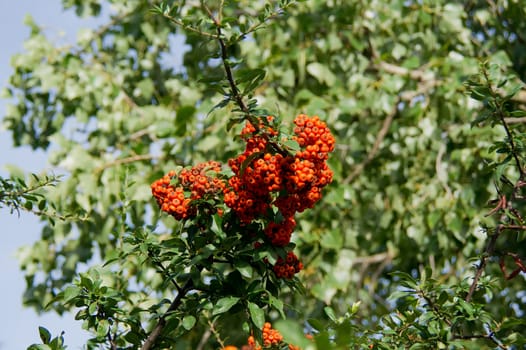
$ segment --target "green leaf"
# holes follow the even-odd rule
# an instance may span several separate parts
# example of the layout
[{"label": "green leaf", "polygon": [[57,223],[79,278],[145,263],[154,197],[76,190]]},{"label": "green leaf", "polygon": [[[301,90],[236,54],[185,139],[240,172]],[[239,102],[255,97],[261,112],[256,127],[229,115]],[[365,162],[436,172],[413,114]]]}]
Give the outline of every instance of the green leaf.
[{"label": "green leaf", "polygon": [[212,107],[207,114],[208,117],[214,110],[222,108],[228,105],[231,101],[230,97],[225,97],[224,99]]},{"label": "green leaf", "polygon": [[110,328],[110,325],[107,319],[103,319],[98,321],[96,329],[96,333],[98,337],[106,337]]},{"label": "green leaf", "polygon": [[249,78],[246,79],[247,83],[243,91],[242,95],[248,95],[252,93],[260,84],[263,79],[265,78],[266,72],[265,70],[261,69],[256,69],[249,72],[251,72]]},{"label": "green leaf", "polygon": [[253,274],[253,269],[251,265],[245,261],[243,260],[235,260],[234,265],[235,269],[240,272],[241,275],[246,278],[252,278]]},{"label": "green leaf", "polygon": [[300,147],[297,141],[293,140],[288,140],[284,142],[283,145],[290,150],[296,152],[300,150]]},{"label": "green leaf", "polygon": [[329,249],[339,250],[342,247],[343,243],[343,238],[339,230],[333,230],[328,232],[323,235],[320,241],[320,243],[324,248]]},{"label": "green leaf", "polygon": [[68,303],[74,299],[81,293],[81,289],[78,286],[73,285],[66,287],[66,288],[63,293],[63,301],[64,303]]},{"label": "green leaf", "polygon": [[214,308],[212,314],[215,315],[221,314],[226,312],[239,302],[240,298],[231,296],[230,297],[226,297],[219,299],[217,303],[214,306]]},{"label": "green leaf", "polygon": [[416,281],[412,276],[405,272],[401,271],[397,271],[390,274],[400,279],[401,284],[413,290],[417,290],[417,283]]},{"label": "green leaf", "polygon": [[480,87],[473,88],[471,91],[471,97],[476,100],[483,101],[491,97],[491,94],[489,88],[485,86],[478,86]]},{"label": "green leaf", "polygon": [[290,344],[294,344],[294,345],[304,349],[311,346],[311,341],[306,338],[301,325],[297,321],[289,320],[278,320],[274,325],[276,329],[280,331],[283,336],[285,341]]},{"label": "green leaf", "polygon": [[196,323],[196,319],[195,317],[191,315],[187,315],[186,317],[185,315],[182,321],[182,326],[187,330],[191,330],[194,326]]},{"label": "green leaf", "polygon": [[515,110],[511,112],[508,114],[512,117],[522,117],[526,116],[526,111],[522,110]]},{"label": "green leaf", "polygon": [[248,302],[248,307],[251,319],[254,324],[258,329],[262,329],[264,325],[265,321],[265,316],[264,312],[257,304],[250,302]]},{"label": "green leaf", "polygon": [[332,86],[336,80],[335,76],[327,66],[317,62],[314,62],[307,65],[307,72],[317,79],[320,83],[324,83],[329,86]]},{"label": "green leaf", "polygon": [[336,315],[334,311],[331,307],[327,306],[325,308],[324,306],[324,311],[327,316],[328,316],[331,321],[335,322],[337,320]]},{"label": "green leaf", "polygon": [[38,331],[39,329],[39,334],[40,338],[44,344],[49,344],[49,343],[51,339],[51,333],[45,328],[41,326],[39,326]]},{"label": "green leaf", "polygon": [[282,301],[278,298],[274,297],[273,295],[269,294],[269,297],[268,304],[280,313],[281,318],[285,318],[285,314],[283,309],[284,307],[283,301]]},{"label": "green leaf", "polygon": [[49,345],[43,344],[32,344],[26,349],[29,350],[54,350]]}]

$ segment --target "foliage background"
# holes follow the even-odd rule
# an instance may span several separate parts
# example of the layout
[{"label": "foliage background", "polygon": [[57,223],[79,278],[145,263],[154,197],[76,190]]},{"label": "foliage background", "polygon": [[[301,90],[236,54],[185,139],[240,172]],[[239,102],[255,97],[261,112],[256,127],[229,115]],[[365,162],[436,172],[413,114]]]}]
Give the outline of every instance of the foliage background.
[{"label": "foliage background", "polygon": [[[56,334],[65,329],[70,347],[74,349],[79,348],[87,339],[87,332],[81,329],[74,321],[74,315],[69,314],[62,316],[52,313],[37,314],[34,309],[23,308],[22,299],[25,288],[25,280],[16,257],[16,251],[20,246],[30,244],[39,239],[41,227],[38,216],[22,211],[19,216],[10,214],[10,210],[1,209],[0,214],[3,233],[0,246],[0,261],[3,280],[7,288],[3,288],[0,306],[6,314],[18,316],[0,321],[0,349],[24,349],[28,344],[40,340],[36,330],[39,325],[45,325]],[[10,64],[11,56],[23,51],[23,41],[29,37],[30,30],[24,23],[25,16],[30,13],[40,25],[44,26],[46,34],[55,42],[67,43],[75,43],[77,30],[81,27],[94,27],[101,24],[107,14],[107,9],[101,17],[80,19],[75,15],[74,11],[63,11],[61,0],[52,0],[44,2],[29,0],[20,0],[14,6],[9,2],[0,2],[0,42],[2,46],[0,53],[0,86],[7,86],[8,79],[14,70]],[[0,176],[7,178],[9,174],[6,165],[14,165],[26,172],[49,172],[50,168],[47,163],[47,153],[43,151],[35,151],[28,147],[13,147],[11,132],[0,126]],[[8,100],[0,98],[0,120],[4,117]]]},{"label": "foliage background", "polygon": [[[310,294],[306,296],[290,295],[286,298],[300,321],[308,317],[324,318],[323,307],[330,304],[340,315],[355,301],[362,301],[358,316],[367,325],[393,308],[387,297],[400,289],[398,278],[388,272],[402,270],[416,278],[428,266],[441,284],[456,283],[471,275],[474,259],[483,251],[486,237],[479,225],[494,223],[484,215],[491,209],[486,203],[495,196],[488,146],[504,132],[493,127],[471,128],[482,106],[466,93],[465,81],[478,71],[480,58],[498,64],[502,70],[524,79],[523,3],[515,2],[500,3],[469,1],[461,4],[446,2],[377,1],[359,2],[313,0],[299,3],[232,48],[232,55],[243,60],[238,69],[266,69],[266,78],[254,93],[263,108],[280,115],[287,124],[299,112],[320,115],[333,128],[339,147],[330,161],[336,177],[318,209],[300,218],[296,239],[306,267],[301,278]],[[209,159],[225,161],[240,148],[226,129],[229,116],[228,107],[206,115],[224,97],[209,86],[223,74],[216,56],[218,44],[187,31],[184,69],[175,72],[168,55],[180,29],[150,11],[150,1],[112,1],[113,21],[97,29],[83,31],[76,46],[54,46],[33,23],[26,53],[13,58],[15,71],[6,94],[18,102],[7,110],[5,120],[16,144],[44,150],[56,144],[49,161],[68,176],[47,197],[59,212],[74,213],[89,220],[48,220],[40,241],[20,252],[21,263],[28,280],[25,303],[41,311],[74,277],[79,264],[115,256],[125,228],[131,231],[149,224],[160,225],[159,233],[178,232],[178,225],[151,210],[149,183],[177,165],[188,165]],[[500,284],[487,308],[496,319],[524,314],[523,276]],[[115,277],[116,285],[135,275],[138,288],[124,287],[131,298],[143,298],[147,294],[170,296],[152,270],[137,270],[138,261],[130,261]],[[227,2],[226,13],[246,24],[264,11],[264,2]],[[99,0],[62,2],[84,16],[98,15]],[[201,15],[198,2],[186,1],[177,14],[194,26]],[[524,257],[524,237],[517,234],[511,244]],[[502,279],[497,263],[488,265],[491,275]],[[519,91],[512,103],[525,105],[524,91]],[[60,313],[66,311],[66,306],[56,302],[51,308]],[[513,80],[501,89],[513,88]],[[226,35],[237,34],[235,27]]]}]

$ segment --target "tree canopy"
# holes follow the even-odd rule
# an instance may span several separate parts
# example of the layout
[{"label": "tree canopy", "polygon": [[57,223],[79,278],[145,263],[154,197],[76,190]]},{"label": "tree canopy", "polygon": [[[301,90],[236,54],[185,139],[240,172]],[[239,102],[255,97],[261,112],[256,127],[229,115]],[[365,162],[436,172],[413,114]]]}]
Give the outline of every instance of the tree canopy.
[{"label": "tree canopy", "polygon": [[[30,204],[17,206],[37,212],[45,223],[40,240],[20,250],[19,259],[28,284],[23,302],[41,312],[74,312],[94,334],[90,347],[133,348],[143,345],[162,320],[168,325],[156,346],[189,349],[240,346],[261,322],[287,318],[279,328],[289,342],[303,346],[346,348],[519,348],[526,343],[524,332],[526,255],[523,189],[524,185],[526,93],[523,82],[526,77],[526,5],[521,1],[278,1],[229,1],[63,0],[64,9],[74,9],[79,16],[98,16],[103,8],[111,13],[109,21],[98,28],[81,30],[75,45],[61,46],[47,38],[37,23],[28,21],[32,33],[25,43],[25,52],[12,57],[14,72],[4,93],[15,100],[4,115],[4,124],[12,133],[14,145],[46,150],[60,180],[37,177],[37,191],[52,181],[42,197],[29,197]],[[221,244],[196,242],[195,255],[182,253],[189,225],[159,211],[150,185],[167,173],[211,160],[226,164],[244,151],[246,138],[239,135],[246,122],[277,130],[275,153],[285,157],[299,146],[281,139],[293,134],[296,116],[319,116],[335,137],[335,148],[328,158],[333,180],[322,191],[322,199],[312,208],[296,215],[292,245],[304,268],[293,280],[257,279],[263,260],[255,261],[237,245],[247,242],[225,238],[241,226],[221,226],[211,198],[199,211],[206,220],[192,223],[225,233]],[[213,270],[206,260],[227,245],[236,251],[232,266],[211,271],[212,280],[224,274],[217,291],[193,290],[181,274],[185,267],[198,266],[185,274],[202,274],[201,268]],[[178,295],[188,296],[171,319],[164,312]],[[315,334],[314,343],[297,335],[304,331]],[[272,264],[284,256],[267,252]],[[200,299],[200,294],[209,297],[212,307]],[[174,57],[182,57],[182,66],[176,66]],[[79,275],[81,265],[91,267]],[[49,344],[52,336],[42,331]],[[240,178],[249,161],[237,174]],[[266,285],[250,285],[265,280]]]}]

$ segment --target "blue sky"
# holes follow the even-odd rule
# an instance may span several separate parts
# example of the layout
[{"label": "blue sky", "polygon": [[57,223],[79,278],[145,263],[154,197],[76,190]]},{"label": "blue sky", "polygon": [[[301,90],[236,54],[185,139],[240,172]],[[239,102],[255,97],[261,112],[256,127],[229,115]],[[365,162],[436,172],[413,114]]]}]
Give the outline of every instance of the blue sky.
[{"label": "blue sky", "polygon": [[[54,314],[38,315],[31,309],[25,309],[22,305],[22,295],[25,288],[25,280],[15,257],[15,252],[20,246],[30,244],[39,239],[40,226],[37,218],[27,213],[21,213],[19,218],[16,214],[10,214],[8,209],[4,208],[0,210],[0,222],[2,226],[0,233],[0,270],[4,286],[0,293],[0,305],[3,315],[0,319],[0,350],[25,349],[31,344],[39,341],[38,326],[45,326],[56,336],[63,331],[69,349],[81,349],[87,338],[87,333],[81,329],[81,323],[74,320],[73,315],[58,316]],[[85,27],[95,27],[102,19],[92,19],[80,20],[72,11],[62,12],[61,0],[0,0],[0,86],[4,88],[11,73],[10,58],[13,54],[23,51],[23,41],[29,36],[29,30],[24,26],[23,21],[26,14],[31,14],[38,24],[43,27],[50,38],[70,42],[74,42],[78,29]],[[39,173],[50,169],[47,163],[47,155],[43,152],[34,152],[27,148],[13,148],[10,133],[0,129],[0,176],[8,176],[5,164],[13,164],[29,172]],[[4,117],[7,101],[0,99],[0,119]]]}]

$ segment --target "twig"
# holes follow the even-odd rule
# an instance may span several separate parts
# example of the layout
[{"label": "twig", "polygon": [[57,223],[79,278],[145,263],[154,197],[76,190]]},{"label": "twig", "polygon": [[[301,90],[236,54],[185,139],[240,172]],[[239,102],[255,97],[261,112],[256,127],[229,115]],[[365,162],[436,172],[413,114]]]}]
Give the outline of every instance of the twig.
[{"label": "twig", "polygon": [[166,268],[164,267],[160,261],[158,261],[156,257],[148,250],[148,255],[154,264],[159,268],[161,273],[166,276],[164,277],[170,280],[170,281],[175,287],[178,293],[181,293],[182,289],[181,288],[175,279],[168,273]]},{"label": "twig", "polygon": [[[502,106],[498,105],[497,111],[497,115],[500,120],[502,125],[505,130],[507,136],[508,142],[511,148],[511,153],[515,161],[518,170],[520,174],[520,180],[524,179],[525,174],[517,154],[518,152],[512,135],[507,123],[505,119],[506,119],[504,114],[502,110]],[[489,89],[492,96],[495,97],[499,95],[497,91],[496,92],[487,73],[486,69],[482,69],[482,72],[487,83]]]},{"label": "twig", "polygon": [[183,28],[184,29],[191,31],[203,36],[211,38],[215,38],[215,35],[201,30],[188,25],[186,25],[181,21],[174,18],[167,14],[163,14],[163,18],[164,17],[171,21],[175,24]]},{"label": "twig", "polygon": [[442,159],[446,151],[446,145],[443,143],[441,143],[438,151],[435,163],[435,169],[437,176],[438,181],[439,181],[446,192],[448,197],[450,199],[454,197],[452,192],[447,182],[447,170],[442,167]]},{"label": "twig", "polygon": [[159,319],[157,324],[144,343],[141,348],[141,350],[147,350],[151,349],[160,335],[162,331],[166,325],[166,318],[170,313],[174,311],[180,306],[182,299],[191,288],[192,288],[193,284],[192,279],[188,279],[185,285],[181,289],[165,313]]},{"label": "twig", "polygon": [[434,78],[433,74],[425,71],[426,66],[423,66],[417,69],[409,69],[402,67],[389,63],[382,61],[380,61],[376,66],[377,69],[382,70],[395,75],[403,76],[407,76],[413,80],[420,81],[426,81],[433,80]]},{"label": "twig", "polygon": [[519,230],[526,231],[526,226],[522,225],[503,225],[501,226],[502,230]]},{"label": "twig", "polygon": [[[221,52],[221,57],[223,64],[226,76],[230,86],[232,96],[241,110],[246,116],[250,116],[250,111],[244,102],[241,94],[240,94],[234,79],[232,69],[228,61],[227,50],[226,44],[222,38],[222,34],[221,30],[220,25],[206,6],[204,7],[209,11],[209,15],[216,25],[217,33],[217,39],[219,43]],[[257,128],[257,124],[253,127]]]},{"label": "twig", "polygon": [[224,342],[222,340],[219,333],[215,328],[215,326],[213,322],[209,320],[208,319],[208,324],[210,328],[209,327],[210,331],[214,334],[214,336],[220,345],[222,349],[225,348]]},{"label": "twig", "polygon": [[108,330],[108,332],[107,337],[110,344],[110,349],[113,350],[117,350],[117,346],[114,340],[115,337],[112,337],[110,330]]},{"label": "twig", "polygon": [[427,302],[429,307],[431,307],[432,311],[450,327],[452,326],[452,322],[440,310],[432,299],[422,290],[418,290],[417,293]]}]

